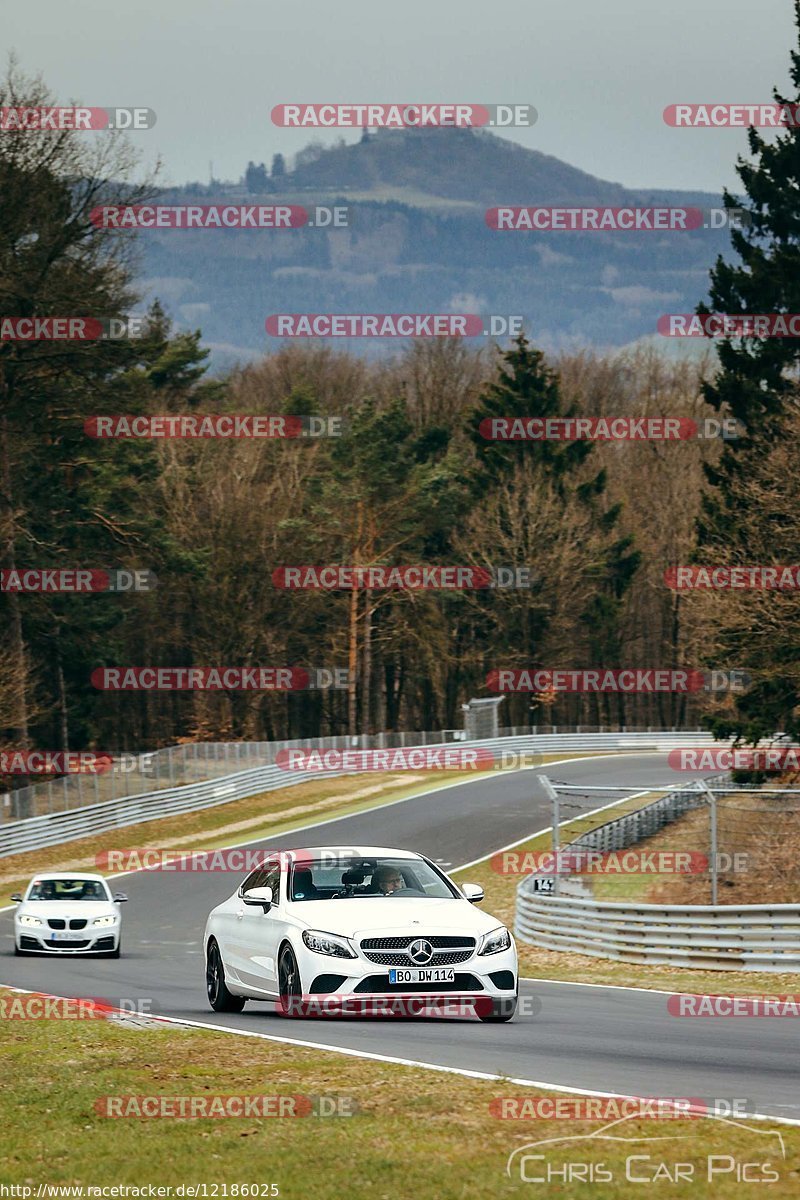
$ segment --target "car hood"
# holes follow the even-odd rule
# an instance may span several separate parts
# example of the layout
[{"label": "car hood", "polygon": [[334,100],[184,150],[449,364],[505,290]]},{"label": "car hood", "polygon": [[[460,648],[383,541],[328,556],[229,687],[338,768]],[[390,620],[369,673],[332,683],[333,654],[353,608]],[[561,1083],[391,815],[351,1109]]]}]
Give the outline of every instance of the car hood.
[{"label": "car hood", "polygon": [[389,936],[418,935],[448,933],[479,935],[496,928],[503,923],[495,917],[477,909],[466,900],[446,899],[425,899],[382,897],[374,899],[361,898],[311,901],[295,903],[294,910],[310,928],[351,937],[359,937],[379,930]]},{"label": "car hood", "polygon": [[117,910],[113,903],[107,900],[99,901],[39,901],[35,900],[18,905],[16,915],[23,914],[37,916],[42,919],[57,918],[77,918],[84,917],[90,920],[100,916],[116,914]]}]

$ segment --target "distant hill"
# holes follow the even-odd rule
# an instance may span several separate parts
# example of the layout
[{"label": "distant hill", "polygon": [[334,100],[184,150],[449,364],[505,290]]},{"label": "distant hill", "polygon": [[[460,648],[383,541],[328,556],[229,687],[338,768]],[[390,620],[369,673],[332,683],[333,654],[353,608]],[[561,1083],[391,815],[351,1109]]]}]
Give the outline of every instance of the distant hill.
[{"label": "distant hill", "polygon": [[[699,229],[691,232],[499,233],[486,227],[484,209],[500,204],[721,206],[721,198],[704,192],[633,189],[597,178],[555,158],[482,131],[441,129],[375,132],[354,145],[313,146],[298,154],[295,168],[279,178],[269,178],[263,195],[249,194],[243,186],[187,187],[163,195],[173,202],[248,202],[345,203],[351,207],[350,228],[331,230],[305,228],[291,231],[146,231],[141,239],[147,296],[159,295],[180,326],[201,328],[219,367],[264,353],[278,344],[264,333],[264,317],[276,312],[474,312],[524,315],[529,334],[547,349],[566,344],[620,345],[651,334],[661,312],[690,311],[707,292],[708,268],[730,244],[726,230]],[[392,341],[352,341],[350,348],[372,355],[393,348]]]},{"label": "distant hill", "polygon": [[289,177],[291,184],[302,188],[372,190],[390,185],[400,189],[411,188],[430,195],[479,204],[549,202],[623,204],[631,194],[623,186],[598,179],[555,158],[482,131],[463,129],[412,129],[401,131],[378,130],[359,143],[328,148],[314,161],[300,164]]}]

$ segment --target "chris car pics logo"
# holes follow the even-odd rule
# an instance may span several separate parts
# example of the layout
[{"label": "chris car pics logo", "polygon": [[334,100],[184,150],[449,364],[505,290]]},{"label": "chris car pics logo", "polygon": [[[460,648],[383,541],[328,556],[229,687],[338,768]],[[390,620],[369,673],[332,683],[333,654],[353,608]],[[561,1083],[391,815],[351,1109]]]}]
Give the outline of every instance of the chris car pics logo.
[{"label": "chris car pics logo", "polygon": [[705,1120],[689,1132],[666,1136],[662,1133],[639,1134],[631,1123],[638,1119],[632,1115],[609,1123],[592,1132],[537,1140],[516,1148],[509,1156],[506,1167],[507,1176],[522,1183],[563,1187],[566,1183],[664,1185],[739,1183],[762,1184],[779,1182],[787,1154],[780,1130],[759,1128],[724,1116],[708,1117],[716,1123],[711,1133]]}]

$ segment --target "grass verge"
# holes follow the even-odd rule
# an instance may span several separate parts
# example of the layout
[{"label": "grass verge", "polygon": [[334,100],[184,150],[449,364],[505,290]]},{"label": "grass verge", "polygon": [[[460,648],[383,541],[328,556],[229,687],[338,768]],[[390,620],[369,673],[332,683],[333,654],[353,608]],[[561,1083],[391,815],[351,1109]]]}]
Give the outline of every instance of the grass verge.
[{"label": "grass verge", "polygon": [[[585,1140],[606,1122],[580,1120],[500,1120],[489,1107],[501,1097],[541,1097],[549,1094],[499,1081],[485,1081],[215,1032],[152,1026],[140,1028],[97,1020],[3,1020],[4,1085],[0,1099],[0,1177],[4,1182],[33,1187],[34,1198],[38,1185],[194,1185],[223,1186],[276,1183],[281,1197],[337,1200],[356,1191],[377,1200],[460,1200],[475,1196],[531,1195],[529,1183],[505,1174],[510,1152],[538,1140],[563,1137],[576,1139],[554,1147],[534,1147],[546,1160],[525,1165],[528,1176],[576,1162],[606,1173],[590,1193],[613,1199],[638,1193],[637,1185],[626,1178],[626,1158],[645,1155],[628,1169],[639,1176],[662,1174],[649,1194],[694,1200],[707,1177],[709,1156],[719,1156],[713,1193],[726,1200],[763,1192],[737,1181],[734,1164],[748,1162],[778,1175],[768,1190],[771,1197],[797,1195],[800,1129],[744,1120],[740,1125],[707,1119],[677,1121],[627,1120],[611,1132],[637,1143]],[[94,1108],[100,1096],[148,1096],[277,1095],[334,1096],[356,1115],[300,1118],[107,1118]],[[589,1194],[586,1181],[552,1181],[559,1196],[582,1197]],[[664,1171],[673,1172],[683,1163],[684,1181],[666,1182]],[[403,1024],[412,1054],[413,1025]]]}]

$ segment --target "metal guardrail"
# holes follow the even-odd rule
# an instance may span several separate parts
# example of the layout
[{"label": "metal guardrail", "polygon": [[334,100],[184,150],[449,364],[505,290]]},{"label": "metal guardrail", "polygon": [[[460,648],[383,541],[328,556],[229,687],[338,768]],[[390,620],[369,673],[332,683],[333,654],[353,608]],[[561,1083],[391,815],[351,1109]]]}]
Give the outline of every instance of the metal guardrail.
[{"label": "metal guardrail", "polygon": [[701,968],[713,970],[756,970],[769,973],[796,972],[800,966],[800,905],[697,906],[608,903],[570,897],[549,897],[526,892],[524,879],[518,888],[515,933],[520,940],[544,948],[642,964]]},{"label": "metal guardrail", "polygon": [[[0,857],[53,845],[171,815],[194,811],[320,778],[317,772],[288,772],[272,763],[216,778],[85,806],[72,810],[51,813],[4,823],[0,828]],[[677,747],[709,744],[712,736],[705,731],[650,732],[633,733],[525,735],[459,743],[463,746],[493,749],[501,764],[503,751],[526,755],[623,750],[667,750]],[[290,743],[263,743],[271,747],[271,754]],[[353,748],[353,739],[342,739],[345,748]],[[326,771],[324,778],[330,778],[334,774]]]},{"label": "metal guardrail", "polygon": [[273,764],[186,786],[120,800],[113,800],[67,812],[50,814],[19,821],[0,827],[0,857],[37,849],[168,816],[205,809],[269,791],[319,778],[317,773],[292,772],[291,778],[287,778],[287,772]]},{"label": "metal guardrail", "polygon": [[[113,771],[101,774],[78,773],[32,784],[0,795],[0,821],[25,819],[47,813],[64,812],[110,800],[122,799],[196,783],[207,779],[225,777],[233,772],[274,763],[279,750],[309,746],[319,749],[379,749],[436,745],[467,740],[465,732],[459,728],[423,732],[382,732],[371,735],[340,735],[321,738],[255,742],[192,742],[168,747],[141,755],[131,753],[119,755],[120,762]],[[534,726],[502,728],[487,736],[507,737],[558,735],[572,733],[584,735],[617,733],[634,737],[660,731],[624,727],[554,726]]]},{"label": "metal guardrail", "polygon": [[253,742],[198,742],[186,743],[143,754],[125,753],[118,755],[114,770],[100,774],[78,773],[29,785],[0,797],[0,821],[25,819],[47,813],[64,812],[110,800],[124,799],[226,776],[247,768],[274,764],[279,750],[312,745],[317,749],[376,748],[438,744],[458,740],[459,730],[443,730],[431,732],[379,734],[366,739],[340,736],[317,739]]}]

